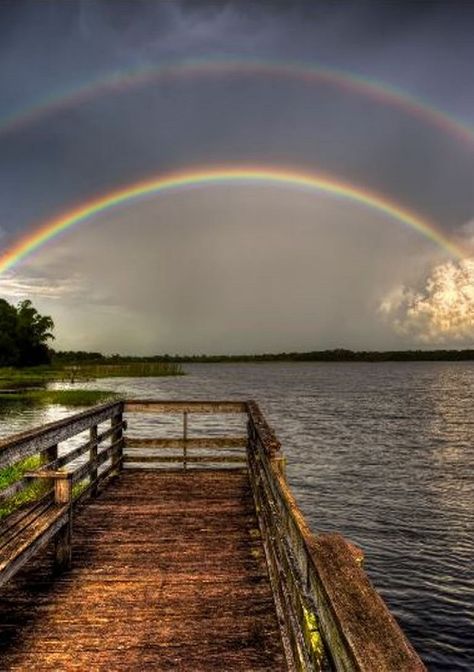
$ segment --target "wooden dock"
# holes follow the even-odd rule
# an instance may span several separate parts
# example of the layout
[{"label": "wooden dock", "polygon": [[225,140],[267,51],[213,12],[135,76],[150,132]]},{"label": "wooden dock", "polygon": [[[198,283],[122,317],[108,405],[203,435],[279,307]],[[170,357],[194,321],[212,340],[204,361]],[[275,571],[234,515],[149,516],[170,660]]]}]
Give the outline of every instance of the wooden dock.
[{"label": "wooden dock", "polygon": [[[230,670],[347,670],[400,672],[425,668],[363,572],[361,552],[338,535],[314,535],[308,527],[286,483],[281,447],[255,402],[172,402],[136,400],[106,404],[56,423],[12,437],[0,443],[0,469],[39,454],[41,465],[2,490],[4,502],[24,492],[31,499],[0,522],[0,671],[11,670]],[[241,433],[216,434],[216,420],[243,418]],[[180,436],[169,437],[171,417],[181,419]],[[209,436],[205,434],[206,419],[211,421]],[[194,433],[192,419],[199,419]]]}]

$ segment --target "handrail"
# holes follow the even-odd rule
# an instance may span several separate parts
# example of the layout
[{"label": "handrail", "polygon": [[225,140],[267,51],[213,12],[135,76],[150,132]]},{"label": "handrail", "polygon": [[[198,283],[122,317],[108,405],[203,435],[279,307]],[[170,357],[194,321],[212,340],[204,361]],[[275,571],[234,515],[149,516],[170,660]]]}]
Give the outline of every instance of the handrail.
[{"label": "handrail", "polygon": [[246,449],[247,445],[247,436],[191,436],[191,415],[207,416],[211,414],[247,414],[247,402],[237,401],[166,400],[138,399],[124,401],[124,409],[126,413],[140,413],[182,416],[182,433],[180,437],[164,438],[154,438],[131,436],[126,437],[124,452],[124,468],[149,468],[180,469],[214,467],[238,468],[246,467],[247,461]]},{"label": "handrail", "polygon": [[[54,473],[71,462],[89,452],[89,458],[85,464],[74,470],[74,482],[89,481],[76,488],[73,499],[78,499],[85,491],[92,490],[105,478],[105,473],[97,474],[97,467],[110,459],[112,468],[106,470],[109,475],[118,470],[122,460],[123,438],[123,430],[127,427],[122,415],[124,405],[122,401],[116,401],[100,405],[55,422],[5,438],[0,443],[0,468],[10,466],[21,466],[25,459],[36,456],[39,462],[38,469],[20,470],[21,476],[15,481],[5,486],[0,492],[0,500],[7,503],[13,498],[33,504],[34,501],[52,500]],[[60,455],[61,443],[88,429],[90,440]],[[115,448],[97,456],[97,447],[109,438]],[[99,433],[97,427],[107,421],[111,421],[111,427]],[[64,475],[67,470],[63,469],[60,473]],[[12,513],[13,518],[18,514]],[[38,487],[42,481],[43,485]]]},{"label": "handrail", "polygon": [[176,413],[182,413],[186,412],[191,413],[247,413],[246,402],[236,401],[204,401],[194,400],[190,401],[168,400],[136,399],[126,400],[124,410],[127,412]]},{"label": "handrail", "polygon": [[363,553],[338,534],[313,534],[295,500],[285,479],[280,444],[254,401],[248,403],[249,423],[249,471],[276,604],[283,626],[282,636],[290,667],[304,670],[319,669],[328,656],[336,669],[363,672],[377,672],[423,671],[425,667],[362,569]]},{"label": "handrail", "polygon": [[28,430],[0,440],[0,468],[7,466],[20,459],[35,454],[40,453],[57,444],[87,429],[93,425],[98,425],[116,414],[123,413],[123,401],[106,403],[64,419],[46,424],[39,429]]}]

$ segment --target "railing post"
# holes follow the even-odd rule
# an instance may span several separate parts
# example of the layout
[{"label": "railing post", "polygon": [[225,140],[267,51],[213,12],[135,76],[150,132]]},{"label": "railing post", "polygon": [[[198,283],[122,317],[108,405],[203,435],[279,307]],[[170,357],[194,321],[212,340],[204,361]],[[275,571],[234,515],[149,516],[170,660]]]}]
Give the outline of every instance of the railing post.
[{"label": "railing post", "polygon": [[[46,465],[52,462],[58,458],[58,444],[53,444],[46,449],[42,454],[41,459],[42,466]],[[54,481],[48,479],[44,484],[45,491],[50,492],[55,486]]]},{"label": "railing post", "polygon": [[248,414],[247,425],[247,451],[255,451],[255,446],[256,436],[255,427],[253,423],[252,418]]},{"label": "railing post", "polygon": [[[98,445],[97,441],[98,435],[98,428],[96,424],[90,428],[90,440],[91,448],[90,446],[89,457],[90,463],[92,466],[96,462],[98,449]],[[98,490],[96,480],[97,482],[98,472],[97,465],[91,467],[90,473],[91,493],[92,497],[96,496]]]},{"label": "railing post", "polygon": [[42,463],[44,464],[48,464],[53,461],[57,459],[58,455],[58,444],[53,444],[44,451],[42,455],[43,456]]},{"label": "railing post", "polygon": [[278,456],[274,457],[273,456],[272,461],[278,473],[286,480],[286,458],[281,455]]},{"label": "railing post", "polygon": [[71,542],[72,532],[72,475],[65,473],[63,478],[57,478],[55,481],[55,503],[59,506],[68,506],[68,521],[57,533],[55,541],[55,571],[60,572],[71,567],[72,555],[72,546]]},{"label": "railing post", "polygon": [[186,470],[187,468],[187,449],[188,427],[188,414],[186,410],[183,413],[183,469]]},{"label": "railing post", "polygon": [[121,412],[120,413],[112,417],[111,422],[112,427],[115,428],[111,438],[111,442],[114,443],[119,442],[115,452],[111,459],[112,463],[116,462],[117,466],[117,473],[120,468],[119,463],[123,455],[123,433],[122,428],[123,416]]}]

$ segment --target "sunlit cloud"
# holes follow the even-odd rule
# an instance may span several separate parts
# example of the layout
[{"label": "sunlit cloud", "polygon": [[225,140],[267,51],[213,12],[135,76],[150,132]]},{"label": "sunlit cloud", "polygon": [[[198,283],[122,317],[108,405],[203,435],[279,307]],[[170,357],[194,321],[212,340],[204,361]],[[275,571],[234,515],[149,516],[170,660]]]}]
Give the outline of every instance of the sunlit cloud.
[{"label": "sunlit cloud", "polygon": [[13,273],[0,277],[0,296],[7,299],[17,301],[26,298],[37,298],[60,299],[67,295],[68,296],[74,295],[80,291],[81,284],[81,280],[78,276],[68,277],[58,277],[50,278],[42,276],[18,276]]},{"label": "sunlit cloud", "polygon": [[436,346],[474,346],[474,257],[457,262],[450,261],[435,266],[425,280],[422,290],[401,286],[396,288],[386,296],[380,306],[380,312],[389,321],[400,335],[410,338],[412,342]]}]

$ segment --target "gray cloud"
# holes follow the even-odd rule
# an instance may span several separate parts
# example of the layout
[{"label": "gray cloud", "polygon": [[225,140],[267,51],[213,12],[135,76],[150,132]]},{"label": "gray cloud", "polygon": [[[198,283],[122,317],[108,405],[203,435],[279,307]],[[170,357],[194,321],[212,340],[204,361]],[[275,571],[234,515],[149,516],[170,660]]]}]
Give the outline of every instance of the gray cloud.
[{"label": "gray cloud", "polygon": [[[52,287],[55,295],[36,294],[42,309],[57,316],[58,347],[71,348],[76,342],[107,351],[148,352],[213,352],[325,348],[337,345],[347,347],[379,347],[403,342],[377,314],[379,304],[394,285],[417,278],[420,266],[443,258],[443,252],[414,232],[408,232],[405,227],[366,208],[313,193],[267,187],[222,186],[169,194],[101,215],[62,236],[15,270],[16,282]],[[121,314],[125,329],[119,327]],[[61,286],[65,292],[58,301]],[[63,278],[66,270],[71,282]]]},{"label": "gray cloud", "polygon": [[[416,328],[400,328],[405,318],[396,312],[383,321],[378,308],[394,287],[413,287],[419,293],[431,267],[442,265],[447,259],[427,241],[369,211],[319,196],[275,190],[239,187],[185,192],[120,209],[63,236],[17,267],[12,275],[0,279],[0,294],[13,298],[28,295],[55,317],[60,346],[143,352],[170,351],[240,351],[334,347],[409,347],[420,335]],[[383,194],[433,220],[445,231],[466,236],[462,224],[473,216],[474,151],[469,146],[414,115],[333,86],[272,77],[222,75],[211,77],[183,77],[99,96],[0,137],[0,244],[4,247],[39,223],[94,196],[147,177],[183,167],[222,163],[257,163],[322,172]],[[181,59],[236,57],[314,63],[341,68],[403,89],[473,123],[472,67],[474,48],[469,29],[473,8],[470,3],[154,2],[46,1],[0,3],[0,119],[57,93],[103,77],[105,73],[131,71]],[[397,310],[412,310],[408,292]]]}]

